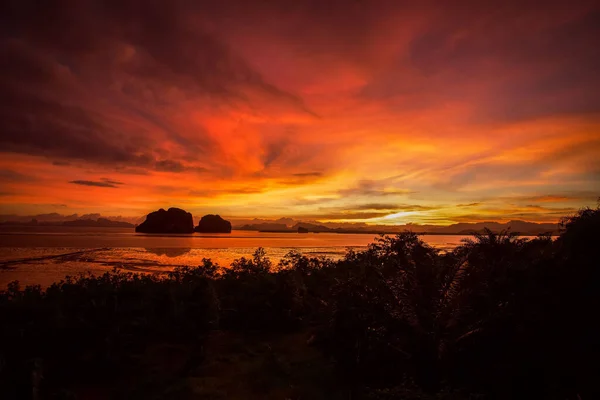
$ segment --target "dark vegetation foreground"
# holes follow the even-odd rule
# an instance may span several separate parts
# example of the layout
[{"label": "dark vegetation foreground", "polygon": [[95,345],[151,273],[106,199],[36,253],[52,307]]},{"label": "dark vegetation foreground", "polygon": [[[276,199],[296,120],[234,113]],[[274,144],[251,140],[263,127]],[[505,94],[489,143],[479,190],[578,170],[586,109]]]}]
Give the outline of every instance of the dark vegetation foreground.
[{"label": "dark vegetation foreground", "polygon": [[222,269],[207,260],[198,268],[177,270],[164,277],[115,272],[99,276],[71,277],[44,290],[39,287],[20,288],[16,282],[0,293],[0,399],[101,399],[105,398],[144,399],[577,399],[600,399],[600,327],[598,323],[600,292],[600,209],[587,209],[564,221],[561,235],[555,241],[545,236],[527,242],[507,233],[480,235],[449,253],[441,254],[410,232],[380,239],[363,252],[349,251],[341,261],[309,258],[293,253],[274,267],[260,248],[251,259],[239,259],[229,269]]}]

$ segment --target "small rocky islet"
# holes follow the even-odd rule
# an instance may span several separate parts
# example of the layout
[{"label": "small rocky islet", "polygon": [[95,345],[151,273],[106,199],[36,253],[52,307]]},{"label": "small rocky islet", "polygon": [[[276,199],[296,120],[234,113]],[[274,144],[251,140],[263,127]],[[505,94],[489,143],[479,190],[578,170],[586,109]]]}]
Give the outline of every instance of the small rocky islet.
[{"label": "small rocky islet", "polygon": [[231,222],[224,219],[218,215],[209,214],[202,217],[197,225],[194,229],[195,232],[204,233],[231,233],[232,227]]},{"label": "small rocky islet", "polygon": [[135,231],[141,233],[151,233],[186,234],[195,232],[204,233],[230,233],[232,228],[231,223],[218,215],[209,214],[202,217],[199,222],[198,226],[194,227],[193,217],[191,213],[179,208],[172,207],[167,210],[161,209],[148,214],[144,222],[135,227]]}]

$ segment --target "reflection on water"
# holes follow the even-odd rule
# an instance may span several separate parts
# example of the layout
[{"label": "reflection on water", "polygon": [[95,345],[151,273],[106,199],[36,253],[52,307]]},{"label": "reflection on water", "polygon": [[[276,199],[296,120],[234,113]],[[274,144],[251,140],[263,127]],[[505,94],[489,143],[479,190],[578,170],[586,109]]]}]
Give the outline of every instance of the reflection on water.
[{"label": "reflection on water", "polygon": [[145,248],[145,251],[160,256],[166,256],[171,258],[178,257],[190,252],[193,249],[189,248]]},{"label": "reflection on water", "polygon": [[[288,253],[293,250],[310,257],[327,257],[335,260],[342,258],[349,248],[361,251],[378,236],[371,234],[346,234],[324,233],[319,234],[267,233],[236,231],[229,235],[188,235],[184,236],[136,235],[131,229],[80,229],[53,227],[51,231],[39,230],[28,232],[0,232],[0,288],[4,288],[8,282],[19,280],[22,285],[39,284],[46,286],[69,275],[73,276],[88,271],[98,275],[116,268],[126,271],[152,273],[163,273],[180,266],[197,266],[202,264],[202,258],[209,258],[225,268],[240,257],[251,257],[256,248],[263,247],[269,257],[275,264]],[[451,235],[421,236],[421,239],[444,252],[458,246],[466,236]]]}]

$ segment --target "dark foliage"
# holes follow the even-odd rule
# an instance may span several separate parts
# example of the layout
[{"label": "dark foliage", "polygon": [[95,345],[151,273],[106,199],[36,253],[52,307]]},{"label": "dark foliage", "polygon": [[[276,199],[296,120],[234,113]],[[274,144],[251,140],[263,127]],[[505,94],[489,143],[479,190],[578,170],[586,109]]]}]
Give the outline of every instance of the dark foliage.
[{"label": "dark foliage", "polygon": [[320,349],[325,359],[334,360],[343,383],[355,397],[375,399],[409,398],[434,399],[482,398],[518,398],[583,399],[598,398],[597,376],[600,357],[598,313],[600,297],[600,209],[586,209],[563,221],[561,235],[555,240],[542,236],[528,242],[506,232],[478,234],[451,252],[442,254],[408,231],[394,237],[383,236],[362,252],[349,251],[341,261],[306,257],[293,251],[275,267],[259,248],[252,259],[241,258],[224,270],[206,259],[198,268],[182,268],[163,276],[127,274],[116,271],[104,275],[69,278],[44,290],[37,286],[21,289],[16,281],[0,294],[0,381],[2,398],[58,398],[77,386],[110,385],[112,397],[130,398],[155,393],[159,384],[169,385],[164,379],[148,384],[140,383],[150,373],[140,361],[155,343],[186,343],[189,355],[175,375],[182,376],[202,361],[206,336],[220,329],[242,337],[286,335],[292,332],[306,332],[310,344]]}]

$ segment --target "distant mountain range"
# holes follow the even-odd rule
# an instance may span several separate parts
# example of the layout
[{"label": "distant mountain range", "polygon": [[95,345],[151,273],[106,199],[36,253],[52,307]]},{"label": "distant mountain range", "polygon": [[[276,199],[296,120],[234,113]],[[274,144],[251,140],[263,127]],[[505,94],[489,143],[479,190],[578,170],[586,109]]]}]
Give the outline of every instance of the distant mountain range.
[{"label": "distant mountain range", "polygon": [[104,218],[98,218],[97,220],[87,219],[80,219],[72,221],[65,221],[61,224],[64,226],[90,227],[107,227],[132,228],[136,225],[127,222],[121,221],[114,221]]},{"label": "distant mountain range", "polygon": [[536,223],[518,220],[513,220],[506,223],[491,222],[469,223],[459,223],[444,227],[436,228],[431,230],[430,233],[447,234],[464,234],[481,233],[486,228],[496,232],[507,230],[524,235],[536,235],[549,233],[554,234],[558,233],[559,227],[557,223]]},{"label": "distant mountain range", "polygon": [[[557,234],[559,229],[558,223],[537,223],[518,220],[514,220],[504,223],[491,221],[472,223],[458,223],[447,226],[411,224],[399,225],[369,225],[364,223],[330,222],[308,221],[290,218],[268,219],[242,219],[230,218],[234,230],[297,233],[299,228],[315,233],[323,232],[340,233],[362,233],[375,234],[382,233],[393,234],[408,230],[418,233],[433,234],[458,234],[465,235],[482,232],[486,228],[496,232],[507,230],[523,235]],[[52,213],[30,216],[0,215],[0,225],[31,226],[55,226],[90,227],[135,228],[137,221],[142,222],[144,218],[118,217],[103,217],[98,214],[72,215],[66,216]]]},{"label": "distant mountain range", "polygon": [[134,224],[122,221],[115,221],[104,218],[99,218],[97,219],[80,219],[65,221],[39,221],[36,219],[32,219],[29,221],[6,221],[0,222],[0,225],[9,226],[57,226],[80,227],[116,228],[135,228]]},{"label": "distant mountain range", "polygon": [[134,217],[110,216],[102,215],[98,213],[76,214],[43,213],[45,214],[26,215],[6,214],[0,214],[0,223],[22,224],[24,223],[28,224],[35,220],[39,224],[54,223],[59,225],[63,222],[79,220],[91,220],[96,221],[100,219],[130,223],[134,225],[140,223],[144,220],[144,216]]},{"label": "distant mountain range", "polygon": [[287,232],[292,233],[297,232],[300,227],[310,232],[353,233],[397,233],[408,230],[418,233],[435,234],[454,234],[465,235],[483,232],[486,228],[496,232],[507,230],[522,235],[557,234],[559,229],[558,224],[554,223],[536,223],[518,220],[514,220],[506,223],[493,222],[493,221],[473,223],[458,223],[447,226],[425,225],[412,224],[391,226],[385,225],[373,225],[357,224],[356,226],[332,227],[322,224],[311,222],[296,222],[292,225],[276,222],[271,223],[267,222],[263,222],[252,224],[236,225],[233,229],[266,232]]}]

